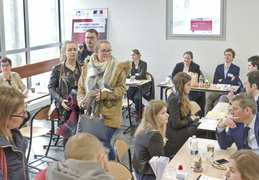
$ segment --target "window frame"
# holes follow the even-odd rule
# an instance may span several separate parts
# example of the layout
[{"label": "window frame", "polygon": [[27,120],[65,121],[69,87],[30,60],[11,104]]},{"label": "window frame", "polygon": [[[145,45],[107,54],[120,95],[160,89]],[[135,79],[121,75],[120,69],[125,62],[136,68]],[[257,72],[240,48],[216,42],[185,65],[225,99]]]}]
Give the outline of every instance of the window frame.
[{"label": "window frame", "polygon": [[[58,16],[57,19],[59,36],[57,42],[50,43],[48,44],[44,44],[36,46],[31,47],[30,43],[29,30],[29,23],[28,0],[23,0],[24,18],[24,29],[25,43],[25,47],[23,48],[10,50],[6,50],[5,45],[7,43],[5,37],[5,33],[4,22],[7,18],[4,17],[4,10],[3,12],[4,7],[3,0],[0,0],[0,26],[1,24],[0,33],[0,58],[3,57],[13,54],[21,53],[25,53],[25,65],[27,64],[31,64],[31,52],[36,50],[40,50],[53,47],[58,47],[60,50],[60,48],[62,44],[62,29],[61,8],[61,1],[63,0],[55,0],[57,4],[57,12]],[[32,85],[32,81],[31,77],[22,80],[28,81],[27,82],[27,88],[30,88]],[[18,66],[14,66],[12,67],[16,67]],[[47,60],[46,58],[44,61]],[[21,66],[24,65],[23,63]]]},{"label": "window frame", "polygon": [[175,0],[167,0],[167,4],[166,23],[167,28],[166,29],[166,36],[167,40],[209,40],[221,40],[221,41],[226,39],[226,1],[224,0],[218,0],[221,2],[220,11],[220,33],[219,35],[203,34],[173,34],[172,29],[173,23],[172,25],[173,17],[173,9],[170,7],[173,7],[173,1]]}]

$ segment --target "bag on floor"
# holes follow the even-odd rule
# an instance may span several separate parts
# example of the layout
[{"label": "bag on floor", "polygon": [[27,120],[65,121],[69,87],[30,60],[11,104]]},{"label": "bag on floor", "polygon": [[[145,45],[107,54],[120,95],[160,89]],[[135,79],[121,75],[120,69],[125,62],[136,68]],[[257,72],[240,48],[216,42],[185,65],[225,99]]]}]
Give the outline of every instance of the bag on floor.
[{"label": "bag on floor", "polygon": [[90,115],[88,114],[82,114],[79,118],[78,122],[77,133],[89,133],[97,137],[101,142],[105,142],[107,138],[106,137],[104,121],[104,118],[102,114],[101,113],[98,115],[95,113],[98,107],[100,110],[99,105],[99,103],[95,101],[94,102],[90,104],[95,104],[92,106],[89,105],[90,108],[91,106],[91,111]]}]

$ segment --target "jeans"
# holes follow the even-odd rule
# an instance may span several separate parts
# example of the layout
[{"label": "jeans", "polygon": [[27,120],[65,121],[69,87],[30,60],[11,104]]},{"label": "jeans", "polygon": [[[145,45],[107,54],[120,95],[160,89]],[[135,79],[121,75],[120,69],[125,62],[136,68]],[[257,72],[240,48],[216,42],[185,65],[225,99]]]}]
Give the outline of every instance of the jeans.
[{"label": "jeans", "polygon": [[115,160],[116,157],[115,152],[110,142],[111,142],[111,140],[117,128],[116,128],[105,126],[105,130],[107,139],[106,142],[103,142],[103,145],[110,150],[110,151],[108,155],[108,159],[111,160]]},{"label": "jeans", "polygon": [[142,174],[136,171],[135,170],[135,175],[137,179],[138,180],[156,180],[156,176],[151,174]]},{"label": "jeans", "polygon": [[[139,88],[137,87],[129,87],[128,92],[128,98],[132,100],[133,100],[133,101],[135,105],[136,110],[139,110],[139,106],[142,106],[140,105],[139,104],[139,98],[140,100],[139,93]],[[142,88],[142,95],[143,95],[147,94],[150,90],[150,88]]]}]

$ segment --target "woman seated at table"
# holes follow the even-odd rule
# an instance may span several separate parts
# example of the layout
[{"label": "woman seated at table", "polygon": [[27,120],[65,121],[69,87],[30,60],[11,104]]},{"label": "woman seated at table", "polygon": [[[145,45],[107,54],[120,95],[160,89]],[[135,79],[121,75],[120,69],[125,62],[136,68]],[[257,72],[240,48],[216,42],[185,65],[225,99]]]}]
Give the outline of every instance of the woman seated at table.
[{"label": "woman seated at table", "polygon": [[[145,79],[146,79],[147,65],[148,64],[144,61],[140,60],[141,55],[138,49],[133,49],[131,53],[132,61],[132,68],[130,74],[130,81]],[[144,105],[141,105],[139,103],[139,88],[137,87],[129,87],[128,92],[128,98],[134,101],[136,112],[136,117],[139,117],[139,110],[140,106],[142,106],[142,113],[143,111]],[[150,90],[150,83],[146,83],[142,89],[142,95],[143,95],[147,94]]]},{"label": "woman seated at table", "polygon": [[[201,73],[199,65],[193,62],[193,53],[190,51],[186,51],[183,55],[183,62],[177,63],[172,73],[172,79],[177,73],[182,72],[184,72],[190,74],[192,71],[192,73],[196,73],[198,74],[197,78],[197,82]],[[201,92],[190,92],[188,96],[191,101],[197,101],[195,102],[199,103],[198,101],[201,96]]]},{"label": "woman seated at table", "polygon": [[168,98],[167,103],[168,104],[169,120],[167,124],[166,135],[168,140],[164,148],[165,152],[165,156],[169,157],[176,154],[177,150],[178,151],[190,136],[197,134],[197,119],[195,122],[194,120],[199,118],[198,116],[192,115],[190,110],[191,108],[189,100],[188,95],[191,89],[191,76],[183,72],[178,72],[172,80],[174,85],[172,92]]},{"label": "woman seated at table", "polygon": [[[26,98],[28,95],[28,90],[23,82],[22,82],[21,78],[18,73],[14,72],[11,71],[12,67],[12,63],[11,59],[7,58],[8,57],[3,57],[0,61],[1,68],[2,72],[0,75],[0,85],[11,86],[18,90],[22,92],[22,93]],[[28,117],[24,119],[24,121],[21,125],[21,127],[28,121],[30,117],[30,113],[28,111],[27,114]]]},{"label": "woman seated at table", "polygon": [[25,154],[27,146],[23,137],[18,128],[23,122],[23,119],[27,117],[26,109],[26,105],[24,99],[24,95],[13,87],[4,86],[0,85],[0,115],[1,113],[0,122],[0,156],[1,162],[0,179],[19,180],[29,180],[27,163],[24,153]]},{"label": "woman seated at table", "polygon": [[167,112],[167,104],[160,100],[151,100],[146,107],[144,112],[144,116],[140,124],[136,130],[135,135],[136,138],[134,148],[133,166],[135,170],[135,173],[137,180],[155,180],[156,178],[152,169],[148,161],[154,156],[162,156],[164,155],[163,151],[163,147],[166,141],[165,132],[166,128],[166,124],[169,116]]},{"label": "woman seated at table", "polygon": [[226,175],[226,180],[258,180],[259,178],[259,155],[258,155],[254,152],[250,150],[239,150],[230,156],[229,167],[229,169],[225,175]]},{"label": "woman seated at table", "polygon": [[0,61],[2,73],[0,75],[0,83],[3,85],[11,86],[21,91],[24,96],[27,97],[28,95],[28,90],[22,81],[21,78],[18,73],[14,72],[11,71],[12,67],[12,63],[11,59],[7,58],[8,57],[3,57]]}]

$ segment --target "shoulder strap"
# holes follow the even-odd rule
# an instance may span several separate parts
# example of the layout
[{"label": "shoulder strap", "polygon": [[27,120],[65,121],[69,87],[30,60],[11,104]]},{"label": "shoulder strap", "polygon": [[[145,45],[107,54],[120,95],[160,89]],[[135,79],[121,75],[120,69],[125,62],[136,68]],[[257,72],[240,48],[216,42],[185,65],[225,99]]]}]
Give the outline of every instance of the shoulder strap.
[{"label": "shoulder strap", "polygon": [[5,180],[9,179],[7,177],[7,166],[6,159],[5,155],[4,150],[1,146],[0,149],[0,170],[3,171],[4,179]]},{"label": "shoulder strap", "polygon": [[61,80],[62,75],[62,71],[63,67],[62,69],[62,63],[60,63],[60,71],[59,84],[59,90],[60,92]]}]

